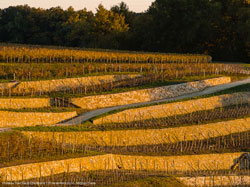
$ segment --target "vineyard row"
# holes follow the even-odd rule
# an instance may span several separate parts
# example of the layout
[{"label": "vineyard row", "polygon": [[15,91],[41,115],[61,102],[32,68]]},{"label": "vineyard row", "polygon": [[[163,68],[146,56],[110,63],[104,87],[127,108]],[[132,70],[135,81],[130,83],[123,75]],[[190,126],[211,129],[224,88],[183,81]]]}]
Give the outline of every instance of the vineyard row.
[{"label": "vineyard row", "polygon": [[224,72],[238,74],[245,74],[248,72],[241,67],[237,65],[215,64],[203,64],[199,63],[195,64],[179,64],[175,63],[171,64],[123,64],[92,64],[90,63],[82,64],[77,63],[75,64],[19,64],[11,65],[4,63],[6,64],[0,64],[0,78],[6,80],[15,80],[19,81],[32,80],[38,80],[68,77],[76,77],[83,76],[108,74],[123,73],[159,73],[174,74],[178,76],[178,74],[185,74],[194,75],[198,72],[209,74],[219,74]]},{"label": "vineyard row", "polygon": [[33,63],[38,63],[67,62],[71,63],[76,62],[80,63],[84,62],[113,63],[156,63],[179,62],[187,63],[190,62],[203,62],[201,63],[211,62],[212,58],[208,55],[190,54],[161,54],[139,53],[132,53],[110,52],[93,51],[81,50],[57,49],[41,48],[17,47],[5,46],[0,47],[0,61],[11,63],[24,63],[22,62],[30,63],[35,62]]}]

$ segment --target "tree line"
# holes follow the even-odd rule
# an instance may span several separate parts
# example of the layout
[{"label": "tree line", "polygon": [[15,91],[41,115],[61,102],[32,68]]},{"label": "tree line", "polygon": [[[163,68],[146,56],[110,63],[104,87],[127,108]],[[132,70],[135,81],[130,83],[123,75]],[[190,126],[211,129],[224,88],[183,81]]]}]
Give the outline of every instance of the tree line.
[{"label": "tree line", "polygon": [[68,46],[73,47],[114,49],[123,50],[143,51],[177,53],[202,53],[212,55],[215,60],[232,61],[242,61],[249,62],[250,58],[250,3],[246,0],[155,0],[146,12],[140,13],[136,13],[130,10],[127,5],[123,2],[106,10],[101,3],[96,10],[96,13],[89,11],[85,8],[77,11],[70,7],[66,10],[56,7],[48,9],[32,8],[27,5],[21,6],[11,6],[5,9],[0,10],[0,42],[31,44]]}]

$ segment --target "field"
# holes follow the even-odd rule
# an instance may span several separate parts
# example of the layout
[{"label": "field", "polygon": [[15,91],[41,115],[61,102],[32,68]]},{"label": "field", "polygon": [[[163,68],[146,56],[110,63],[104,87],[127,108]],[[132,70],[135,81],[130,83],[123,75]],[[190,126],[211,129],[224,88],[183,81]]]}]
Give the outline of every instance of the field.
[{"label": "field", "polygon": [[5,185],[19,186],[24,184],[46,186],[57,183],[61,185],[91,186],[238,186],[250,185],[250,93],[249,67],[241,65],[213,63],[211,56],[195,54],[170,54],[144,53],[121,51],[99,51],[71,48],[1,44],[0,53],[0,184]]}]

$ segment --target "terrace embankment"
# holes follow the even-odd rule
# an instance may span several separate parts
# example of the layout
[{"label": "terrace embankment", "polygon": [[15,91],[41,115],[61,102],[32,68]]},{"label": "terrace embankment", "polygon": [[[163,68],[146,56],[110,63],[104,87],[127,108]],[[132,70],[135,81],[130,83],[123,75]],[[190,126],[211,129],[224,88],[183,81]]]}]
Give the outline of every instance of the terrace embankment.
[{"label": "terrace embankment", "polygon": [[229,83],[231,82],[231,77],[219,77],[221,78],[216,78],[199,81],[185,83],[174,85],[160,87],[133,91],[126,92],[114,94],[101,95],[85,97],[81,98],[72,98],[71,102],[75,105],[80,107],[84,109],[93,109],[102,108],[121,105],[125,105],[135,103],[145,102],[164,99],[166,98],[170,98],[182,95],[200,91],[208,87]]},{"label": "terrace embankment", "polygon": [[237,176],[233,175],[225,176],[217,176],[211,175],[213,176],[206,176],[188,177],[175,177],[178,179],[184,184],[188,186],[228,186],[249,186],[250,184],[250,176],[242,175]]},{"label": "terrace embankment", "polygon": [[238,152],[239,153],[210,154],[183,156],[157,156],[133,156],[115,155],[111,154],[96,156],[71,159],[28,164],[13,166],[4,168],[0,168],[0,175],[2,181],[15,181],[36,178],[49,176],[66,172],[68,173],[73,172],[91,171],[98,170],[109,170],[113,169],[134,170],[148,170],[173,172],[174,171],[184,172],[196,170],[202,171],[203,170],[229,170],[234,163],[234,159],[238,158],[242,153]]},{"label": "terrace embankment", "polygon": [[32,112],[14,112],[4,111],[0,111],[0,128],[11,127],[23,127],[27,126],[46,125],[52,125],[60,122],[74,117],[77,116],[77,112],[70,112],[52,113]]},{"label": "terrace embankment", "polygon": [[250,118],[246,118],[244,119],[240,119],[228,121],[212,123],[201,125],[197,125],[181,127],[161,129],[152,129],[130,130],[104,131],[96,131],[74,132],[44,132],[26,131],[22,131],[23,134],[29,137],[31,136],[35,138],[41,138],[46,141],[50,141],[55,140],[58,142],[63,142],[67,144],[71,144],[80,145],[85,144],[89,145],[112,146],[121,146],[144,145],[149,145],[167,143],[174,143],[182,141],[197,140],[202,140],[215,137],[228,135],[234,133],[238,133],[248,131],[250,130]]},{"label": "terrace embankment", "polygon": [[129,79],[138,77],[142,76],[139,74],[127,74],[123,75],[110,75],[98,76],[82,77],[76,78],[58,79],[52,80],[32,81],[20,82],[19,84],[12,88],[11,92],[12,94],[16,93],[20,93],[43,92],[63,91],[66,90],[81,87],[83,86],[96,85],[102,84],[106,82],[112,82]]},{"label": "terrace embankment", "polygon": [[0,98],[0,109],[15,109],[32,108],[44,108],[51,107],[51,103],[49,98]]},{"label": "terrace embankment", "polygon": [[162,104],[151,106],[139,108],[129,109],[109,115],[95,119],[93,122],[96,125],[101,125],[107,123],[121,123],[134,121],[150,119],[155,118],[162,118],[170,116],[185,114],[205,110],[210,110],[215,108],[222,107],[239,104],[248,103],[250,102],[250,92],[241,92],[239,93],[227,94],[223,95],[206,98],[191,100],[166,104]]}]

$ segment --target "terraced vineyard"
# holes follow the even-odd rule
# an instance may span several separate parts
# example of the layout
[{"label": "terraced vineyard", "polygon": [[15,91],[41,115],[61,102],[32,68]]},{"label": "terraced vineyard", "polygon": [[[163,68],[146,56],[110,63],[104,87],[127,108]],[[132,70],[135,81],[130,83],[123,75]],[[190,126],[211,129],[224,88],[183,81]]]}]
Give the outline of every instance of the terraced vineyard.
[{"label": "terraced vineyard", "polygon": [[133,53],[114,51],[89,51],[77,49],[49,48],[34,46],[7,46],[1,46],[0,53],[0,120],[0,181],[2,185],[20,186],[24,184],[46,186],[54,184],[60,185],[91,186],[142,186],[146,184],[154,186],[250,186],[250,88],[249,69],[244,65],[213,64],[210,56],[202,55]]}]

